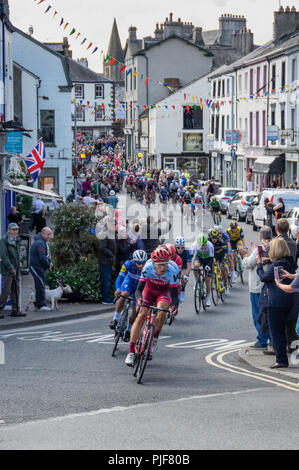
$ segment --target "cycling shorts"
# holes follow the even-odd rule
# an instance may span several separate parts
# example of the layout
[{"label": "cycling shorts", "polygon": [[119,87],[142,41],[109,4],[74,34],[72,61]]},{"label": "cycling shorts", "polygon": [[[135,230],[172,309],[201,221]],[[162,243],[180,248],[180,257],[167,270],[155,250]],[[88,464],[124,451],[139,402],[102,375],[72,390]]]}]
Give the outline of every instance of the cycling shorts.
[{"label": "cycling shorts", "polygon": [[157,289],[146,285],[143,290],[142,295],[143,305],[148,306],[156,305],[160,302],[165,302],[169,304],[167,305],[171,305],[171,296],[169,287],[166,288],[168,289]]},{"label": "cycling shorts", "polygon": [[239,239],[240,240],[232,241],[232,240],[230,241],[232,249],[233,250],[237,250],[237,246],[240,245],[244,244],[243,243],[243,240]]},{"label": "cycling shorts", "polygon": [[215,253],[215,257],[216,261],[220,264],[223,263],[226,255],[226,253],[227,252],[223,251],[219,253]]},{"label": "cycling shorts", "polygon": [[195,261],[199,262],[201,266],[205,269],[207,265],[210,269],[210,271],[205,273],[207,277],[212,277],[213,261],[213,259],[211,258],[203,259],[196,256],[194,260]]}]

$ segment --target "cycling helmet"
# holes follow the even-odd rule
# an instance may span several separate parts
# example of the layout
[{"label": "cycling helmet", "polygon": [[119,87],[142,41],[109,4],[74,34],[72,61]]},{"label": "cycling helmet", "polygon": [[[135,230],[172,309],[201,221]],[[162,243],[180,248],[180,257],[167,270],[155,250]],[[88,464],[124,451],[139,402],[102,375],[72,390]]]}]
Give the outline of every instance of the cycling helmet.
[{"label": "cycling helmet", "polygon": [[206,245],[208,240],[206,235],[203,234],[201,235],[197,238],[197,241],[200,246],[204,246]]},{"label": "cycling helmet", "polygon": [[219,233],[218,230],[214,229],[211,229],[210,234],[211,238],[217,238],[219,237]]},{"label": "cycling helmet", "polygon": [[232,221],[230,225],[231,228],[238,228],[238,224],[237,221]]},{"label": "cycling helmet", "polygon": [[115,191],[113,190],[111,190],[109,194],[111,195],[109,196],[115,196]]},{"label": "cycling helmet", "polygon": [[156,251],[155,249],[151,255],[151,260],[155,263],[169,262],[169,253],[167,249],[168,248],[161,247],[163,248],[157,248]]},{"label": "cycling helmet", "polygon": [[133,260],[138,264],[145,264],[147,260],[147,253],[145,251],[141,250],[136,250],[133,254]]},{"label": "cycling helmet", "polygon": [[216,202],[216,197],[214,195],[212,198],[213,203],[214,202]]},{"label": "cycling helmet", "polygon": [[175,240],[175,246],[178,247],[185,247],[185,239],[182,237],[177,237]]},{"label": "cycling helmet", "polygon": [[222,234],[224,231],[224,229],[222,225],[215,225],[214,228],[216,230],[220,233],[218,234]]},{"label": "cycling helmet", "polygon": [[175,246],[171,244],[167,244],[166,247],[168,251],[170,259],[172,259],[176,253]]}]

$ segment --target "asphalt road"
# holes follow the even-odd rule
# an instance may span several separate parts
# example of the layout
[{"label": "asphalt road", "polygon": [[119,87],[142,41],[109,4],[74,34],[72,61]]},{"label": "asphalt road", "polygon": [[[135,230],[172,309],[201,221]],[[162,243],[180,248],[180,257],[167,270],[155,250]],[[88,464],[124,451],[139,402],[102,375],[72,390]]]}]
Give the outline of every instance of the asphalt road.
[{"label": "asphalt road", "polygon": [[[255,342],[255,331],[252,324],[247,285],[236,284],[225,303],[196,316],[193,304],[193,282],[190,281],[185,302],[180,308],[179,316],[173,325],[164,327],[159,343],[159,349],[146,369],[143,384],[138,386],[131,370],[123,363],[129,346],[122,342],[116,357],[112,357],[112,336],[108,326],[112,314],[49,325],[2,332],[0,338],[5,347],[5,365],[0,365],[1,377],[0,400],[0,449],[104,449],[114,451],[118,449],[157,449],[161,450],[190,449],[297,449],[296,422],[298,391],[294,385],[273,379],[270,373],[265,377],[257,377],[254,370],[240,362],[237,351],[242,345]],[[243,223],[246,241],[257,241],[259,236]],[[206,228],[210,227],[210,216],[206,215],[204,222]]]}]

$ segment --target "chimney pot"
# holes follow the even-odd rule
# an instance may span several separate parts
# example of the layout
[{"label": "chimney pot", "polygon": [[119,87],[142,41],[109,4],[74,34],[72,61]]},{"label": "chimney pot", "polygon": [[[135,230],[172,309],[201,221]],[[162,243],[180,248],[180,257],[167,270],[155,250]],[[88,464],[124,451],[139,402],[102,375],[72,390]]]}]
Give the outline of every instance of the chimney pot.
[{"label": "chimney pot", "polygon": [[288,5],[285,10],[285,12],[289,13],[290,12],[290,8]]},{"label": "chimney pot", "polygon": [[170,13],[169,16],[171,23],[173,20],[173,13]]},{"label": "chimney pot", "polygon": [[292,12],[296,12],[296,7],[294,5],[291,10]]}]

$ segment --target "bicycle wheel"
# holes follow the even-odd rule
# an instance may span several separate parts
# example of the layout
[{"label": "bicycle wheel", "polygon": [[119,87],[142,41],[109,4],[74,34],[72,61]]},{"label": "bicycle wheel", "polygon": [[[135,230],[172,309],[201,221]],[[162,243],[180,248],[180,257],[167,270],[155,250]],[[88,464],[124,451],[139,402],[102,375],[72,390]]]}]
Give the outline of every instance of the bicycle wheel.
[{"label": "bicycle wheel", "polygon": [[201,309],[201,299],[202,301],[201,287],[200,281],[199,277],[196,281],[194,292],[194,300],[195,310],[197,314],[199,314]]},{"label": "bicycle wheel", "polygon": [[237,265],[236,270],[239,275],[240,275],[241,283],[244,284],[243,271],[243,269],[242,264],[240,259],[240,255],[238,255],[237,258]]},{"label": "bicycle wheel", "polygon": [[145,329],[144,329],[139,340],[138,341],[136,348],[135,363],[134,362],[133,372],[133,376],[136,377],[137,375],[141,360],[141,353],[143,341],[145,334]]},{"label": "bicycle wheel", "polygon": [[206,300],[207,293],[206,289],[206,285],[204,280],[202,277],[201,284],[201,299],[203,310],[207,311]]},{"label": "bicycle wheel", "polygon": [[225,299],[225,284],[221,274],[219,274],[218,284],[218,288],[217,293],[219,298],[221,299],[222,303],[224,303]]},{"label": "bicycle wheel", "polygon": [[137,375],[137,383],[140,384],[142,380],[143,376],[146,366],[150,353],[153,339],[154,327],[154,325],[150,325],[148,329],[148,331],[147,335],[143,344],[143,347],[141,352],[141,356],[140,363]]},{"label": "bicycle wheel", "polygon": [[212,278],[211,287],[211,293],[213,302],[216,307],[218,304],[219,299],[217,289],[217,283],[216,276],[218,276],[218,272],[217,274],[214,273]]},{"label": "bicycle wheel", "polygon": [[129,308],[130,307],[126,306],[123,312],[116,328],[116,334],[114,340],[114,345],[112,353],[113,358],[114,357],[116,352],[119,341],[123,334],[127,325],[128,312]]}]

